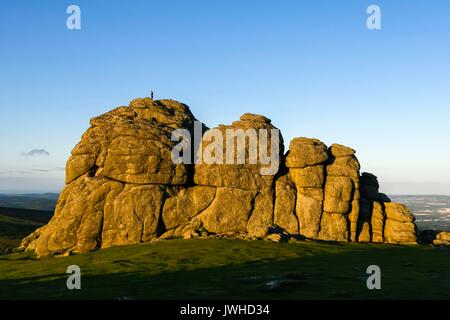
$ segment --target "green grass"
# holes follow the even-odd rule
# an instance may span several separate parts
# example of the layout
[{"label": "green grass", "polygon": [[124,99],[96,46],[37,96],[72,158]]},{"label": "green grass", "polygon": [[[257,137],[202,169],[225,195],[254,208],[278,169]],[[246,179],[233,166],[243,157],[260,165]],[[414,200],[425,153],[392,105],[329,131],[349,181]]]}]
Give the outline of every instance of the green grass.
[{"label": "green grass", "polygon": [[[0,257],[0,299],[119,299],[125,297],[133,299],[323,299],[450,299],[450,249],[423,246],[410,247],[364,244],[335,244],[312,242],[284,243],[272,243],[264,241],[246,241],[230,239],[171,240],[126,247],[118,247],[80,255],[36,260],[25,253],[18,253]],[[369,291],[366,286],[366,267],[373,264],[380,265],[382,273],[382,290]],[[82,290],[66,290],[66,267],[73,264],[80,265],[82,272]],[[268,284],[274,281],[280,285],[271,288]]]},{"label": "green grass", "polygon": [[38,222],[42,224],[46,224],[53,216],[53,211],[47,211],[30,209],[14,208],[8,208],[0,207],[0,215],[3,216],[9,217],[31,221]]}]

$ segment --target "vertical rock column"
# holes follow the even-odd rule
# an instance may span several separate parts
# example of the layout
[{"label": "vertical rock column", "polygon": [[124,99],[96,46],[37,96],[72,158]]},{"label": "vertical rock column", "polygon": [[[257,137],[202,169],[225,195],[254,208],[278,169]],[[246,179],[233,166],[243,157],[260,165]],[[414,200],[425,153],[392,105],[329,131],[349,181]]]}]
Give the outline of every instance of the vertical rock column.
[{"label": "vertical rock column", "polygon": [[358,242],[370,242],[381,243],[385,240],[383,235],[385,219],[384,206],[384,201],[390,201],[387,197],[379,193],[379,184],[376,176],[370,173],[363,172],[360,177],[360,192],[361,196],[360,203],[360,215],[358,225],[357,238]]},{"label": "vertical rock column", "polygon": [[357,226],[359,214],[359,201],[360,197],[359,190],[359,173],[360,165],[355,155],[355,150],[338,144],[334,144],[329,148],[330,158],[326,168],[326,180],[324,194],[323,213],[320,226],[319,239],[323,240],[342,241],[356,241]]},{"label": "vertical rock column", "polygon": [[290,144],[290,150],[286,158],[286,165],[289,169],[289,175],[296,188],[296,201],[295,210],[299,225],[299,234],[307,238],[314,239],[318,238],[322,213],[324,194],[325,172],[325,164],[329,158],[326,145],[322,142],[316,139],[301,138],[294,138]]}]

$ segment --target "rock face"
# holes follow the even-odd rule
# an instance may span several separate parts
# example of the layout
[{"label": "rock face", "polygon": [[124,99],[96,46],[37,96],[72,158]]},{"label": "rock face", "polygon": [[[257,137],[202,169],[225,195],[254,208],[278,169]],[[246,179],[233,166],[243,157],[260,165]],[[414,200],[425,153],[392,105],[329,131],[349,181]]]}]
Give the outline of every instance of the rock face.
[{"label": "rock face", "polygon": [[[49,223],[23,240],[21,247],[35,252],[39,256],[72,252],[86,252],[100,248],[149,242],[154,238],[191,237],[211,235],[262,238],[277,242],[290,236],[331,241],[351,241],[402,244],[417,244],[417,232],[413,217],[404,205],[389,202],[386,196],[378,192],[379,185],[376,176],[367,173],[359,174],[360,166],[353,149],[336,143],[329,147],[317,139],[296,138],[291,141],[289,151],[284,155],[283,139],[277,128],[264,116],[244,113],[238,121],[206,131],[200,130],[199,145],[192,144],[186,154],[188,162],[173,161],[173,150],[180,141],[173,141],[173,133],[179,129],[195,135],[195,118],[186,105],[172,100],[157,100],[144,98],[131,101],[130,105],[117,108],[91,120],[91,125],[73,150],[66,167],[66,185],[59,198],[54,216]],[[448,236],[442,235],[434,241],[448,241]],[[221,148],[217,147],[218,139],[223,139]]]},{"label": "rock face", "polygon": [[441,232],[436,235],[436,238],[433,242],[434,245],[443,245],[450,246],[450,232]]},{"label": "rock face", "polygon": [[416,243],[417,239],[417,232],[415,224],[413,223],[415,219],[413,215],[411,215],[409,209],[402,204],[394,203],[385,203],[385,208],[386,218],[384,232],[384,236],[385,242],[389,243],[400,244],[411,244]]}]

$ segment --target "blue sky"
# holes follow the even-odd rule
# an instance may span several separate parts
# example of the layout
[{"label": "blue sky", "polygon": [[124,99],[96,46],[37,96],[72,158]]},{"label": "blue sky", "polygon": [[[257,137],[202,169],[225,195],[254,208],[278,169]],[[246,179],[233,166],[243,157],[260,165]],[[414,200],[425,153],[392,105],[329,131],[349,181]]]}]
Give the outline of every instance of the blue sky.
[{"label": "blue sky", "polygon": [[[423,0],[367,1],[362,0],[246,1],[114,1],[110,0],[68,1],[58,0],[22,1],[2,0],[0,7],[0,148],[0,192],[29,192],[58,191],[63,185],[65,161],[89,124],[89,119],[119,105],[126,105],[131,99],[148,95],[152,89],[157,98],[172,98],[188,104],[196,117],[211,126],[234,121],[244,112],[262,113],[281,129],[286,141],[297,136],[316,137],[328,144],[336,142],[355,147],[364,171],[373,172],[379,177],[384,192],[391,193],[450,194],[450,130],[448,125],[450,110],[450,2],[443,0]],[[382,15],[382,30],[366,29],[367,7],[371,4],[380,5]],[[68,30],[66,9],[71,3],[81,7],[81,30]],[[32,149],[46,149],[50,155],[23,156]]]}]

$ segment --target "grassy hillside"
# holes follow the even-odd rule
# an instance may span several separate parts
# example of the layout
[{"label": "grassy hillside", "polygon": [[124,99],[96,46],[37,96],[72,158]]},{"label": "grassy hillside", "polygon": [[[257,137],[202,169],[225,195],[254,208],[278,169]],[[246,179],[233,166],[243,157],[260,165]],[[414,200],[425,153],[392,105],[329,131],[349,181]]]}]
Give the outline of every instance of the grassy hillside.
[{"label": "grassy hillside", "polygon": [[17,247],[22,239],[39,227],[47,223],[53,215],[54,212],[11,208],[0,208],[0,250]]},{"label": "grassy hillside", "polygon": [[[214,299],[227,298],[324,299],[376,299],[383,298],[450,299],[450,248],[410,247],[364,244],[333,244],[310,242],[286,243],[271,243],[264,241],[245,241],[230,239],[194,240],[172,240],[127,247],[118,247],[80,255],[35,260],[24,252],[0,257],[0,298],[93,299],[136,299],[199,298]],[[380,265],[382,273],[382,291],[369,291],[366,286],[366,268],[373,264]],[[73,264],[80,265],[82,272],[82,290],[66,290],[66,267]]]}]

